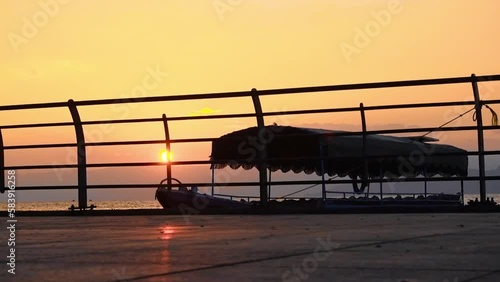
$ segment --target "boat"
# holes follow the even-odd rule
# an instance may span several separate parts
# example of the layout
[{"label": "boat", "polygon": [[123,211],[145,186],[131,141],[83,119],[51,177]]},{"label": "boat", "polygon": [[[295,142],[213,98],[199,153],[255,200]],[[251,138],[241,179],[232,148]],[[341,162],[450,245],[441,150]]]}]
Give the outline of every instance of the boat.
[{"label": "boat", "polygon": [[311,174],[315,172],[318,176],[347,177],[352,179],[353,197],[332,199],[325,197],[335,191],[326,191],[323,177],[323,207],[360,205],[375,206],[421,206],[453,206],[462,205],[461,193],[455,194],[429,194],[425,192],[418,197],[392,198],[384,197],[381,190],[380,197],[367,192],[370,182],[386,179],[395,180],[402,178],[413,178],[424,176],[422,181],[433,176],[450,177],[466,177],[468,170],[468,155],[466,150],[446,144],[437,144],[438,139],[426,136],[396,136],[358,133],[312,128],[273,125],[260,128],[255,126],[229,133],[213,141],[211,159],[212,169],[221,169],[227,167],[234,169],[242,168],[246,170],[257,168],[263,163],[270,173],[275,171]]},{"label": "boat", "polygon": [[[372,193],[364,192],[371,182],[384,179],[414,178],[420,175],[428,178],[436,175],[446,177],[459,176],[467,176],[468,162],[467,151],[447,144],[435,144],[438,140],[427,136],[401,137],[374,134],[362,135],[350,132],[288,126],[270,125],[263,128],[253,127],[240,130],[222,136],[212,141],[212,152],[210,156],[211,170],[228,167],[235,169],[242,168],[246,170],[257,168],[263,163],[270,172],[276,171],[324,175],[352,178],[353,196],[340,198],[326,198],[335,191],[326,191],[324,177],[322,183],[322,198],[298,201],[286,199],[270,201],[271,206],[305,206],[324,209],[357,206],[394,206],[398,207],[411,206],[455,206],[463,204],[461,194],[433,194],[423,193],[419,196],[391,198],[383,195],[381,190],[379,198]],[[193,208],[199,210],[206,208],[245,208],[253,206],[255,202],[227,199],[199,193],[197,187],[188,188],[177,179],[172,178],[176,183],[177,190],[164,184],[169,179],[163,179],[156,192],[156,198],[165,209]]]},{"label": "boat", "polygon": [[190,188],[184,185],[176,178],[170,178],[174,181],[178,183],[177,189],[168,186],[165,182],[167,182],[169,178],[165,178],[161,182],[155,193],[155,199],[161,204],[164,209],[178,210],[191,212],[193,209],[199,212],[204,209],[223,208],[236,209],[247,208],[251,206],[251,204],[243,200],[239,201],[232,200],[200,193],[198,192],[198,188],[194,186]]}]

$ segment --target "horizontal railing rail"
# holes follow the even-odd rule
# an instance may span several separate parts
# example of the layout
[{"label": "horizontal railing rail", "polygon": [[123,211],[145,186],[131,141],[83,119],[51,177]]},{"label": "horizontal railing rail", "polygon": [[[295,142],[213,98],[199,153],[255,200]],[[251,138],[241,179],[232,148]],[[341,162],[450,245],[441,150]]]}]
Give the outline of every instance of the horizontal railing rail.
[{"label": "horizontal railing rail", "polygon": [[[395,104],[372,106],[365,106],[364,111],[390,110],[416,108],[423,108],[436,107],[474,105],[475,101],[462,101],[460,102],[446,102],[424,103],[400,104]],[[359,112],[359,107],[348,107],[344,108],[329,108],[321,109],[299,110],[264,112],[263,116],[290,115],[317,114],[327,113],[350,112]],[[203,120],[212,119],[237,118],[251,118],[255,117],[255,113],[247,113],[245,114],[228,114],[218,115],[196,116],[188,116],[168,117],[167,121]],[[82,125],[116,124],[129,123],[140,123],[161,122],[162,118],[142,118],[138,119],[107,120],[89,121],[82,121]],[[74,126],[73,122],[55,122],[53,123],[39,123],[29,124],[7,125],[0,125],[0,129],[15,129],[37,127],[55,127]],[[482,104],[500,104],[500,100],[483,100]]]},{"label": "horizontal railing rail", "polygon": [[[129,145],[141,145],[164,144],[166,140],[161,140],[140,140],[118,141],[96,142],[90,142],[84,144],[87,146],[106,146]],[[55,143],[53,144],[38,144],[16,145],[4,146],[4,150],[18,150],[31,149],[52,148],[71,147],[75,147],[77,143]],[[365,135],[384,134],[411,133],[427,132],[436,128],[429,127],[427,128],[411,128],[387,130],[378,130],[366,131]],[[170,144],[179,143],[211,142],[217,139],[215,136],[211,138],[196,138],[174,139],[170,140]],[[442,128],[433,131],[472,131],[477,130],[475,126],[458,126],[460,127],[448,128]],[[365,134],[360,131],[354,131],[352,132],[342,132],[336,133],[331,136],[357,136]],[[498,126],[485,126],[483,130],[499,130]]]},{"label": "horizontal railing rail", "polygon": [[[412,80],[385,82],[380,82],[321,86],[304,87],[277,89],[259,90],[259,95],[299,94],[302,93],[325,92],[335,91],[354,90],[401,87],[422,86],[450,84],[471,83],[475,81],[482,82],[496,81],[500,80],[500,75],[485,75],[487,76],[462,77],[430,79]],[[152,97],[135,97],[115,99],[107,99],[78,101],[74,102],[76,106],[90,106],[115,104],[136,103],[172,101],[231,98],[246,97],[252,96],[248,91],[238,91],[234,92],[210,93],[189,94],[185,95],[175,95]],[[56,108],[67,107],[67,103],[63,102],[53,102],[51,103],[41,103],[18,105],[8,105],[0,106],[0,111],[13,110],[42,109],[47,108]]]},{"label": "horizontal railing rail", "polygon": [[[93,163],[87,164],[87,168],[110,167],[126,167],[149,166],[165,166],[165,162],[128,162],[126,163]],[[24,170],[43,169],[66,168],[77,168],[77,164],[40,164],[38,165],[25,165],[5,166],[4,170]],[[213,162],[209,160],[185,160],[183,161],[170,161],[171,165],[175,166],[192,165],[199,165],[212,164]],[[299,157],[287,158],[283,157],[279,158],[267,158],[267,161],[273,161],[294,160],[298,161],[311,160],[326,160],[330,158],[328,157],[316,156],[318,157]],[[459,155],[478,156],[480,151],[468,151],[463,153],[454,152],[446,153],[433,153],[432,156],[454,156]],[[373,155],[368,155],[363,158],[367,159],[394,158],[401,156],[400,154],[375,154]],[[488,151],[484,152],[484,155],[500,155],[500,150]],[[246,161],[246,159],[226,159],[228,160],[219,159],[220,162],[228,161]],[[340,161],[343,159],[352,159],[352,156],[339,156],[335,158]]]},{"label": "horizontal railing rail", "polygon": [[[368,179],[367,181],[371,183],[380,183],[397,182],[402,183],[421,182],[425,181],[430,182],[464,181],[478,181],[482,178],[479,176],[468,176],[466,177],[444,177],[420,178],[376,179]],[[159,188],[159,183],[138,183],[136,184],[98,184],[86,185],[90,189],[137,188]],[[74,189],[78,187],[78,185],[63,185],[59,186],[22,186],[16,187],[16,190],[43,190],[50,189],[57,190]],[[305,185],[319,185],[324,182],[320,180],[302,180],[300,181],[273,181],[271,186]],[[239,182],[217,183],[215,187],[253,187],[257,186],[261,183],[253,181],[251,182]],[[172,187],[194,187],[208,188],[212,186],[212,183],[208,182],[187,182],[182,184],[174,183],[171,184]],[[352,184],[354,180],[348,179],[337,179],[325,181],[326,184]],[[500,176],[484,176],[487,181],[500,180]]]}]

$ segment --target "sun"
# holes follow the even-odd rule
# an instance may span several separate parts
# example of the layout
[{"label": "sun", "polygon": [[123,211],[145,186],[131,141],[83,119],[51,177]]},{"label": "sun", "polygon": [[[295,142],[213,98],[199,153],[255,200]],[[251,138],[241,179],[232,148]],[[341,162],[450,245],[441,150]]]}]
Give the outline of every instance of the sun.
[{"label": "sun", "polygon": [[167,150],[162,150],[160,154],[160,157],[162,161],[166,163],[166,162],[170,161],[172,156],[171,153],[168,153]]}]

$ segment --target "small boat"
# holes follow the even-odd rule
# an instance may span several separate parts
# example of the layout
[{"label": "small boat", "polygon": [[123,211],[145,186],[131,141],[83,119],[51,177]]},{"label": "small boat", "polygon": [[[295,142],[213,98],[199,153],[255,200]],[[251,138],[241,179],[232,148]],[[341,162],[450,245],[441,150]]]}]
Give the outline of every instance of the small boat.
[{"label": "small boat", "polygon": [[189,189],[185,186],[176,178],[170,178],[179,184],[179,188],[175,190],[165,184],[168,179],[167,177],[161,181],[159,186],[156,191],[155,197],[164,209],[177,209],[181,211],[191,211],[193,210],[200,211],[207,208],[211,209],[214,208],[247,208],[252,205],[244,200],[238,201],[222,198],[200,193],[199,194],[198,189],[195,185]]},{"label": "small boat", "polygon": [[[339,208],[362,207],[433,207],[438,206],[453,207],[462,205],[461,195],[447,194],[430,195],[425,191],[421,196],[412,198],[397,196],[393,198],[383,196],[383,191],[377,194],[382,198],[370,197],[374,193],[369,193],[369,183],[383,179],[396,180],[400,178],[415,178],[421,175],[423,180],[434,176],[453,177],[451,176],[466,177],[468,170],[468,155],[466,150],[445,144],[434,144],[439,140],[428,136],[405,137],[371,134],[365,136],[349,132],[287,126],[271,125],[263,128],[251,127],[233,132],[216,139],[212,142],[212,151],[210,158],[212,170],[225,168],[249,170],[260,166],[263,161],[270,173],[277,171],[311,174],[315,173],[322,177],[322,198],[278,201],[274,200],[269,203],[271,207],[323,209],[327,210]],[[255,202],[240,202],[198,193],[197,187],[188,188],[176,179],[171,178],[179,183],[174,191],[171,185],[165,185],[163,180],[156,192],[156,197],[164,208],[185,210],[189,208],[199,210],[206,208],[232,208],[251,207]],[[354,195],[348,198],[328,198],[327,193],[332,194],[337,192],[327,191],[324,175],[351,178]],[[259,152],[263,152],[265,157],[259,157]],[[261,190],[261,199],[266,192]]]}]

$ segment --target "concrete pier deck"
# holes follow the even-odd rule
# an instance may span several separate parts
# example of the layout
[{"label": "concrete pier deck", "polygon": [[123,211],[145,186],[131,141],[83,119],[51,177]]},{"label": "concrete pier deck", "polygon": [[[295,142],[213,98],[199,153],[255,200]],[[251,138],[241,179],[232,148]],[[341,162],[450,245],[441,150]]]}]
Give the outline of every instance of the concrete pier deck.
[{"label": "concrete pier deck", "polygon": [[7,272],[8,230],[3,226],[0,236],[1,265],[0,281],[246,281],[440,281],[500,281],[500,213],[485,214],[423,214],[333,215],[222,215],[166,216],[162,215],[132,216],[18,217],[16,225],[16,275]]}]

